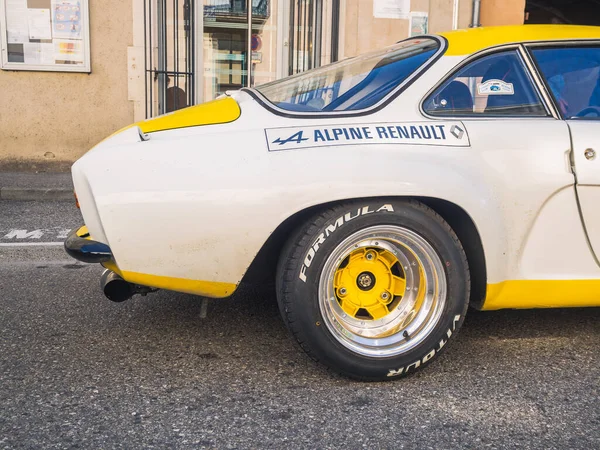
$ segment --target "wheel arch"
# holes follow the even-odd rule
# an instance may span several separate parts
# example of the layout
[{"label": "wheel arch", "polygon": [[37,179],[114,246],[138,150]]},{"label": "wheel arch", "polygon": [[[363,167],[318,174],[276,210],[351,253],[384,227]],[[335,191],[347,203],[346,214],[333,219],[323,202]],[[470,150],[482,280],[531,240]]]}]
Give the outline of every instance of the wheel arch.
[{"label": "wheel arch", "polygon": [[[401,196],[391,197],[387,196],[384,198],[407,199],[418,200],[432,209],[438,214],[450,225],[457,235],[465,251],[470,270],[471,282],[470,305],[477,309],[481,308],[485,299],[487,283],[487,274],[484,250],[480,234],[475,223],[469,214],[461,207],[451,202],[437,198],[413,196]],[[274,282],[276,268],[281,250],[291,234],[309,218],[321,211],[341,202],[369,199],[373,199],[378,197],[370,197],[366,198],[348,198],[320,204],[306,208],[290,216],[277,227],[262,246],[243,277],[242,282],[253,283]]]}]

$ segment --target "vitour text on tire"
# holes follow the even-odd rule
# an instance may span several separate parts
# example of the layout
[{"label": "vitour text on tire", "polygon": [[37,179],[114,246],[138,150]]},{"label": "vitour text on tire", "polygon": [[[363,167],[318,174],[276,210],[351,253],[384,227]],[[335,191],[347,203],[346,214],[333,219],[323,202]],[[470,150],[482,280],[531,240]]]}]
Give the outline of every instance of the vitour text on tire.
[{"label": "vitour text on tire", "polygon": [[469,294],[469,271],[464,251],[456,235],[447,223],[431,209],[417,201],[385,198],[354,201],[339,204],[310,219],[290,239],[280,257],[277,278],[277,295],[284,321],[303,349],[313,358],[333,370],[350,377],[366,380],[385,380],[404,376],[426,365],[444,349],[462,324],[467,307]]}]

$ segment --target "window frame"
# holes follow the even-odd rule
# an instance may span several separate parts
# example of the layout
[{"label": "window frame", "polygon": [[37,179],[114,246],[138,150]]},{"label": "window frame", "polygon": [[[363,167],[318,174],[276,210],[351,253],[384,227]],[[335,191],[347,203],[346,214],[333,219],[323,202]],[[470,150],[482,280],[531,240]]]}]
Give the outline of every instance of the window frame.
[{"label": "window frame", "polygon": [[81,14],[83,26],[82,35],[82,42],[84,54],[84,60],[82,65],[60,64],[31,64],[8,62],[8,40],[7,17],[5,4],[7,0],[0,0],[0,69],[6,71],[54,72],[83,73],[91,74],[91,65],[90,25],[89,0],[80,0],[81,4]]},{"label": "window frame", "polygon": [[339,118],[363,116],[375,113],[388,105],[410,86],[436,63],[445,53],[448,47],[448,41],[443,36],[427,34],[429,35],[413,36],[397,42],[397,43],[420,38],[426,38],[438,41],[439,47],[432,57],[421,66],[406,79],[379,101],[375,104],[367,108],[352,111],[312,112],[292,112],[278,107],[269,101],[264,95],[254,88],[244,88],[240,90],[246,93],[253,97],[259,104],[269,111],[277,115],[288,118]]},{"label": "window frame", "polygon": [[[453,119],[470,120],[478,120],[497,119],[512,120],[516,118],[521,119],[535,120],[544,119],[558,119],[553,102],[549,104],[552,98],[547,96],[546,87],[539,75],[535,69],[529,55],[521,43],[510,44],[489,48],[471,55],[462,61],[448,73],[425,94],[420,103],[419,110],[424,117],[435,120],[449,120]],[[460,114],[453,114],[437,115],[428,113],[425,109],[425,104],[436,91],[454,77],[462,70],[469,65],[481,59],[494,54],[505,52],[515,50],[523,65],[523,69],[531,79],[534,90],[546,111],[546,115],[532,116],[534,115],[503,115],[484,113]]]},{"label": "window frame", "polygon": [[598,121],[600,118],[565,118],[557,104],[556,100],[544,76],[538,63],[533,54],[532,50],[541,48],[544,49],[555,49],[577,47],[598,47],[600,50],[600,40],[571,40],[569,41],[539,42],[527,43],[523,45],[525,51],[544,89],[547,93],[549,101],[556,114],[557,118],[564,121],[569,120],[575,120]]}]

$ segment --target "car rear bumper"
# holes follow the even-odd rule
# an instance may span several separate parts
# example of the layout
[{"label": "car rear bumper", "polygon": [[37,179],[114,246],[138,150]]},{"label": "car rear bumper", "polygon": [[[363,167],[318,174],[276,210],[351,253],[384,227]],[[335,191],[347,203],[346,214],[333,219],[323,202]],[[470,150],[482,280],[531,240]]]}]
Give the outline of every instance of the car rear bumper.
[{"label": "car rear bumper", "polygon": [[110,247],[108,245],[95,241],[91,240],[87,227],[84,226],[76,230],[72,230],[68,236],[64,244],[65,250],[70,256],[80,261],[88,263],[105,263],[111,261],[113,257]]}]

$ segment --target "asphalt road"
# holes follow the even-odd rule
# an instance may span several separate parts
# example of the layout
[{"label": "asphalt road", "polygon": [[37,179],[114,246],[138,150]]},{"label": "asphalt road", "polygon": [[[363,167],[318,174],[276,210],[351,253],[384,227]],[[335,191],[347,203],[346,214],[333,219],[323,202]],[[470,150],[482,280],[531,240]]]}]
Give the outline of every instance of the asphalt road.
[{"label": "asphalt road", "polygon": [[470,312],[456,341],[441,358],[425,370],[398,382],[362,384],[328,374],[299,351],[281,323],[273,293],[245,286],[231,299],[209,301],[207,318],[201,319],[201,301],[193,296],[163,292],[116,305],[103,298],[97,286],[101,268],[72,262],[56,244],[65,230],[81,223],[72,203],[0,203],[0,448],[283,448],[555,448],[600,449],[600,309],[530,311]]}]

